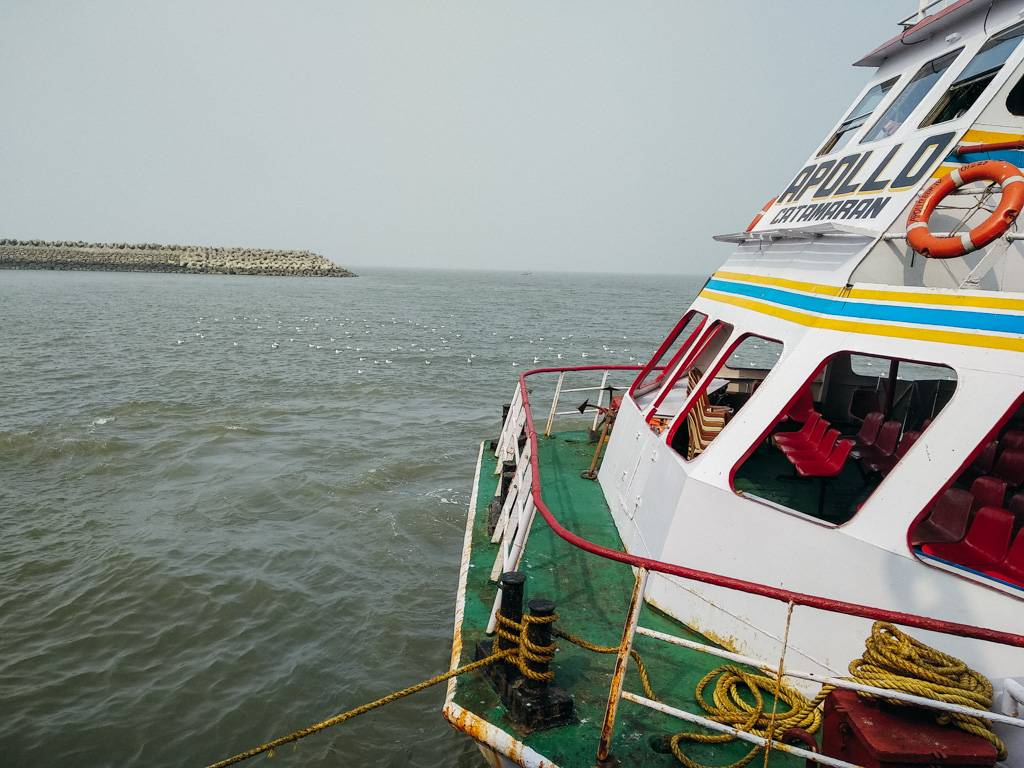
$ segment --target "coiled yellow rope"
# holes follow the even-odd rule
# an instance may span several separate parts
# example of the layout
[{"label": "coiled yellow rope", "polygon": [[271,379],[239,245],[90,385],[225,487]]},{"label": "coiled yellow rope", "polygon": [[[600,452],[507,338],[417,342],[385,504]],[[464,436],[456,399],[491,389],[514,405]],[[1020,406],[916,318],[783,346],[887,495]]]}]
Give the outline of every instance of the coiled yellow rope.
[{"label": "coiled yellow rope", "polygon": [[499,611],[497,615],[498,623],[496,634],[501,638],[518,645],[517,652],[513,658],[521,672],[526,676],[534,680],[551,680],[555,673],[550,669],[544,673],[539,673],[531,669],[526,665],[526,661],[532,661],[538,663],[548,663],[553,660],[556,647],[553,643],[545,647],[537,645],[528,638],[528,629],[531,624],[549,624],[557,620],[557,614],[546,616],[537,616],[530,614],[523,614],[521,622],[517,623],[512,621],[504,616]]},{"label": "coiled yellow rope", "polygon": [[[892,689],[944,702],[986,710],[992,705],[993,687],[987,678],[968,667],[960,660],[928,646],[902,632],[890,623],[876,622],[868,639],[863,657],[850,663],[851,679],[865,684]],[[951,722],[960,729],[987,739],[997,748],[1000,762],[1007,757],[1006,747],[991,730],[991,723],[983,718],[952,713],[937,713],[937,721],[946,723]],[[894,699],[890,703],[903,704]]]},{"label": "coiled yellow rope", "polygon": [[[812,734],[820,726],[822,714],[818,706],[823,694],[811,701],[795,690],[764,675],[746,672],[732,665],[724,665],[713,670],[699,682],[695,693],[698,704],[705,710],[709,719],[772,740],[779,740],[784,732],[791,728],[800,728]],[[706,768],[685,755],[679,743],[684,740],[709,744],[730,742],[737,738],[729,734],[702,734],[683,731],[674,735],[669,742],[673,753],[679,761],[690,768]],[[765,712],[763,692],[788,704],[790,710]],[[766,748],[755,745],[744,757],[728,766],[728,768],[743,768]],[[717,677],[712,693],[712,702],[708,703],[704,697],[705,687]],[[755,703],[751,704],[740,693],[745,690]]]},{"label": "coiled yellow rope", "polygon": [[[985,710],[991,706],[993,687],[985,677],[967,667],[962,661],[928,646],[905,634],[890,623],[875,622],[862,657],[851,662],[849,680],[877,687],[900,691],[936,700]],[[716,669],[702,679],[696,690],[697,701],[710,719],[777,741],[788,728],[799,728],[813,734],[821,724],[820,704],[834,688],[826,685],[812,701],[765,675],[747,673],[727,664]],[[949,713],[937,713],[938,722],[951,722],[963,730],[987,739],[996,747],[1000,762],[1008,757],[1005,746],[991,730],[991,723],[983,718]],[[713,735],[683,732],[673,736],[670,742],[674,755],[689,768],[706,768],[688,758],[679,747],[680,740],[708,743],[725,743],[735,738],[727,734]],[[789,712],[775,715],[769,734],[770,715],[764,712],[762,691],[786,702],[791,708]],[[726,768],[743,768],[765,747],[755,746],[747,755]],[[717,676],[711,704],[705,702],[703,692],[708,683]],[[756,703],[750,705],[739,693],[744,687]],[[901,705],[906,703],[890,698],[891,703]]]}]

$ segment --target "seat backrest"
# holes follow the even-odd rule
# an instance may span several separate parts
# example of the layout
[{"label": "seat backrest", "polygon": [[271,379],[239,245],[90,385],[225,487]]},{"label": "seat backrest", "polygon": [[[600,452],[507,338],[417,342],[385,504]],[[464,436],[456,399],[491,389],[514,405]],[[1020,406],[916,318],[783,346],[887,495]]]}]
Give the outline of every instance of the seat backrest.
[{"label": "seat backrest", "polygon": [[898,444],[895,454],[897,458],[902,458],[909,450],[921,435],[920,431],[906,431],[903,435]]},{"label": "seat backrest", "polygon": [[998,450],[1003,451],[1009,449],[1024,449],[1024,431],[1018,430],[1009,430],[999,439]]},{"label": "seat backrest", "polygon": [[937,500],[929,513],[914,529],[911,534],[911,543],[916,545],[930,541],[957,541],[963,538],[967,531],[971,516],[973,496],[969,491],[957,488],[949,488]]},{"label": "seat backrest", "polygon": [[902,427],[902,423],[895,420],[891,420],[885,422],[881,427],[877,438],[875,442],[875,447],[884,455],[892,455],[896,449]]},{"label": "seat backrest", "polygon": [[974,497],[971,509],[975,511],[985,506],[993,506],[1002,507],[1007,488],[1007,483],[999,478],[987,475],[976,478],[971,487],[971,492]]},{"label": "seat backrest", "polygon": [[1007,509],[1014,514],[1014,531],[1015,535],[1022,529],[1024,529],[1024,492],[1019,492],[1010,499]]},{"label": "seat backrest", "polygon": [[837,473],[845,463],[851,450],[855,443],[849,439],[842,439],[836,441],[832,447],[826,461],[830,469]]},{"label": "seat backrest", "polygon": [[1012,531],[1013,516],[1009,511],[1000,507],[988,506],[979,509],[970,524],[965,541],[970,543],[972,547],[985,554],[989,560],[998,562],[1004,559],[1009,548]]},{"label": "seat backrest", "polygon": [[868,445],[874,443],[884,419],[884,413],[876,411],[867,414],[864,418],[862,425],[856,436],[856,442],[861,445]]},{"label": "seat backrest", "polygon": [[988,474],[992,469],[995,462],[998,445],[998,440],[990,440],[982,449],[972,462],[970,466],[973,471],[979,474]]},{"label": "seat backrest", "polygon": [[1014,449],[1010,448],[1000,453],[992,470],[992,474],[1001,479],[1006,481],[1010,488],[1019,488],[1024,482],[1024,449]]},{"label": "seat backrest", "polygon": [[803,423],[807,421],[815,411],[812,394],[809,386],[801,389],[796,400],[790,407],[787,412],[787,416],[792,420]]}]

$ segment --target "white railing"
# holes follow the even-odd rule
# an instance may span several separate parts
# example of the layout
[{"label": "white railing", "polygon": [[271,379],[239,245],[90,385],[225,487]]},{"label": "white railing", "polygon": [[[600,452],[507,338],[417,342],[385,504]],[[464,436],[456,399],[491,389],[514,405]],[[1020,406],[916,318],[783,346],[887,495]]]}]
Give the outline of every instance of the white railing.
[{"label": "white railing", "polygon": [[[929,16],[946,8],[948,4],[948,0],[920,0],[918,11],[897,23],[902,27],[907,28],[911,27],[922,21]],[[942,6],[937,9],[936,6]]]},{"label": "white railing", "polygon": [[601,414],[600,408],[605,408],[604,396],[607,390],[608,370],[604,370],[600,386],[596,387],[586,387],[563,389],[564,380],[566,371],[560,371],[545,431],[545,436],[550,436],[556,416],[572,415],[579,413],[578,407],[568,411],[557,411],[560,396],[565,393],[598,392],[597,407],[593,418],[592,429],[596,430],[600,420]]}]

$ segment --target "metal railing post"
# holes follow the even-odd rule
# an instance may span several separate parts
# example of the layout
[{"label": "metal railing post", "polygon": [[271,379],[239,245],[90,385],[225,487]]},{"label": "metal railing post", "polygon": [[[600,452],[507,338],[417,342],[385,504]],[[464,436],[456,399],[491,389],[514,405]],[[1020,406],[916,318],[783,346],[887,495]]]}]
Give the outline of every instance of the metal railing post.
[{"label": "metal railing post", "polygon": [[565,372],[561,371],[559,376],[555,391],[549,416],[545,430],[545,436],[551,437],[550,436],[556,412],[556,410],[560,394],[564,379]]},{"label": "metal railing post", "polygon": [[[595,432],[597,429],[601,414],[600,407],[603,407],[603,400],[606,388],[609,371],[605,370],[602,377],[600,388],[598,394],[597,404],[599,408],[595,413],[592,428]],[[609,406],[610,404],[610,396],[609,398]]]},{"label": "metal railing post", "polygon": [[615,764],[610,756],[610,743],[619,702],[622,696],[625,674],[643,602],[649,571],[644,568],[638,568],[627,619],[617,657],[600,738],[597,755],[598,768]]}]

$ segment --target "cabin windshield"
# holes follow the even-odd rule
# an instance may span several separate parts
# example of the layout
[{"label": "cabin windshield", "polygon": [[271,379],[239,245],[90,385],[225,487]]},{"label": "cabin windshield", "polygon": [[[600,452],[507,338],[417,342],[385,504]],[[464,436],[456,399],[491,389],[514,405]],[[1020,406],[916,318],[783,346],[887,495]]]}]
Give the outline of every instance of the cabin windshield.
[{"label": "cabin windshield", "polygon": [[683,317],[644,368],[630,389],[630,394],[642,409],[649,406],[664,383],[664,379],[677,366],[684,355],[694,344],[707,321],[707,316],[699,312],[690,311]]},{"label": "cabin windshield", "polygon": [[688,462],[703,453],[748,401],[779,360],[784,346],[775,340],[752,334],[747,334],[738,338],[716,367],[713,361],[725,347],[725,335],[716,343],[709,343],[688,369],[678,377],[675,388],[688,399],[688,407],[684,412],[659,423],[651,422],[656,429],[668,426],[667,443]]},{"label": "cabin windshield", "polygon": [[925,98],[937,81],[963,49],[961,48],[929,62],[921,68],[903,91],[894,101],[862,141],[866,143],[893,135],[914,110]]},{"label": "cabin windshield", "polygon": [[929,115],[922,123],[921,127],[938,124],[952,120],[964,114],[978,99],[1024,37],[1024,24],[1019,24],[989,40],[968,64],[963,71],[954,81]]},{"label": "cabin windshield", "polygon": [[837,130],[823,146],[818,153],[819,156],[840,150],[850,142],[857,131],[867,120],[879,104],[899,79],[895,77],[873,86],[856,105]]},{"label": "cabin windshield", "polygon": [[890,473],[898,470],[904,457],[953,395],[957,382],[954,370],[944,365],[845,352],[830,356],[812,379],[804,383],[793,395],[783,412],[777,416],[768,432],[753,445],[733,473],[732,486],[736,492],[788,512],[796,512],[823,523],[841,524],[850,520]]}]

